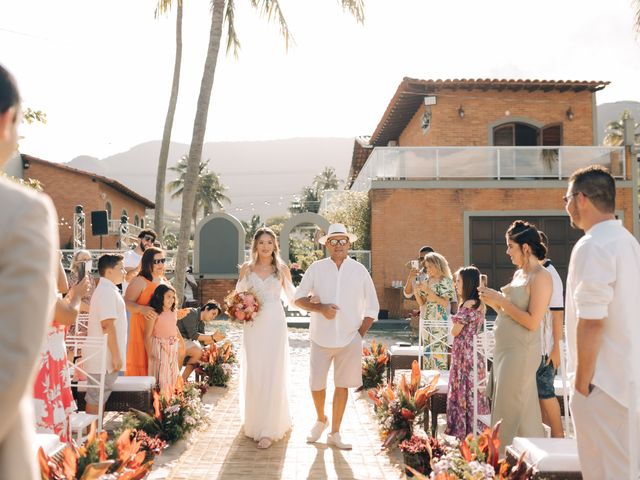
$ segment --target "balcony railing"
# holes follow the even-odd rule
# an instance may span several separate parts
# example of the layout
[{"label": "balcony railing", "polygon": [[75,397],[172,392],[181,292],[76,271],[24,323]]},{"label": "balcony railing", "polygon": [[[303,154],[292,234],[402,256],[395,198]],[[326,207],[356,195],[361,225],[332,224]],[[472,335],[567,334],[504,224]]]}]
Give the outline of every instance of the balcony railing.
[{"label": "balcony railing", "polygon": [[491,179],[495,180],[514,179],[530,180],[535,179],[552,179],[561,180],[569,178],[576,169],[594,164],[606,166],[616,178],[626,178],[625,152],[623,147],[605,147],[601,146],[585,147],[567,146],[563,147],[375,147],[350,189],[358,191],[368,191],[373,180],[460,180]]}]

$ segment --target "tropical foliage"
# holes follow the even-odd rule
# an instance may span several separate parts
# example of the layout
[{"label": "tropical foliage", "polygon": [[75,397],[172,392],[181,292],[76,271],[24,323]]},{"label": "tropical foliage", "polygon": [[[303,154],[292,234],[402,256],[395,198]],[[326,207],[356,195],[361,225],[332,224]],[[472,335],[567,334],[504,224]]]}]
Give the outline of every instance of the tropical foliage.
[{"label": "tropical foliage", "polygon": [[362,364],[362,380],[363,384],[361,388],[362,389],[378,388],[382,382],[389,359],[386,347],[381,343],[377,343],[374,338],[369,347],[363,347]]},{"label": "tropical foliage", "polygon": [[332,202],[323,213],[324,217],[331,223],[341,223],[347,226],[351,232],[358,236],[356,245],[359,250],[370,250],[370,204],[368,194],[364,192],[348,191],[340,191],[337,201]]},{"label": "tropical foliage", "polygon": [[50,458],[41,447],[38,451],[38,457],[42,479],[49,480],[73,480],[77,479],[88,480],[103,478],[126,480],[144,479],[151,469],[154,459],[167,445],[163,440],[150,437],[143,432],[136,430],[124,429],[116,440],[109,441],[106,430],[96,434],[95,421],[91,428],[86,443],[79,447],[72,444],[67,445],[61,454]]},{"label": "tropical foliage", "polygon": [[207,420],[203,412],[201,398],[201,389],[198,385],[189,383],[183,386],[180,381],[174,392],[161,395],[158,391],[154,391],[154,399],[153,403],[154,411],[153,415],[134,409],[125,415],[123,421],[123,427],[143,431],[153,437],[157,437],[172,444],[182,439]]},{"label": "tropical foliage", "polygon": [[379,422],[383,439],[382,448],[390,448],[407,439],[411,438],[416,422],[423,423],[426,409],[427,410],[428,400],[435,392],[439,374],[434,375],[428,384],[420,388],[421,377],[418,362],[413,360],[410,382],[406,381],[405,375],[402,376],[398,386],[394,387],[390,384],[380,387],[376,390],[369,390],[369,396],[374,401],[376,414]]},{"label": "tropical foliage", "polygon": [[207,384],[210,386],[226,387],[233,371],[233,364],[237,363],[237,359],[233,350],[231,342],[225,342],[221,347],[217,347],[215,344],[211,344],[209,348],[203,350],[199,365],[196,369],[197,372],[207,377]]},{"label": "tropical foliage", "polygon": [[[602,143],[607,146],[620,146],[624,144],[624,137],[625,123],[632,120],[631,113],[626,109],[619,120],[613,121],[608,123],[605,128],[605,136]],[[640,145],[640,123],[634,123],[634,144]]]},{"label": "tropical foliage", "polygon": [[[197,184],[196,200],[191,214],[194,230],[197,223],[198,212],[202,212],[204,217],[214,212],[216,208],[219,209],[223,208],[224,204],[231,201],[225,194],[227,187],[222,184],[218,175],[214,172],[209,171],[208,166],[209,161],[200,163]],[[187,164],[187,157],[183,156],[176,166],[168,168],[178,174],[178,178],[168,183],[167,190],[172,191],[171,198],[177,198],[183,195],[185,188]]]},{"label": "tropical foliage", "polygon": [[253,214],[249,222],[241,221],[246,233],[245,242],[246,247],[250,249],[252,242],[253,238],[257,230],[263,225],[259,214]]},{"label": "tropical foliage", "polygon": [[334,190],[338,189],[340,182],[336,175],[334,167],[326,167],[319,174],[315,175],[311,184],[303,187],[300,194],[291,205],[289,210],[293,214],[308,212],[312,212],[317,213],[319,209],[320,203],[323,193],[327,190]]}]

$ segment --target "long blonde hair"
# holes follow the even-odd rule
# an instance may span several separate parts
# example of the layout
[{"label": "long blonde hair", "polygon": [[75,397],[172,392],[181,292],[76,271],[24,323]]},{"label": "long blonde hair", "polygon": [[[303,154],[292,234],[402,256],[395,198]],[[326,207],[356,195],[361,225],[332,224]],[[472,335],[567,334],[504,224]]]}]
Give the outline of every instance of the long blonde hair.
[{"label": "long blonde hair", "polygon": [[272,265],[274,268],[275,274],[279,281],[283,281],[284,279],[283,269],[288,267],[286,265],[280,256],[280,250],[277,238],[275,232],[268,227],[264,226],[259,228],[254,234],[251,249],[251,258],[249,262],[249,267],[251,268],[257,264],[258,254],[257,247],[259,238],[264,234],[268,235],[272,238],[274,245],[274,249],[272,253]]},{"label": "long blonde hair", "polygon": [[449,266],[447,261],[444,256],[438,253],[434,252],[430,252],[424,256],[424,260],[425,264],[428,263],[434,266],[439,270],[440,274],[444,277],[452,278],[452,274]]},{"label": "long blonde hair", "polygon": [[77,274],[78,272],[79,264],[83,263],[85,262],[82,262],[78,261],[78,257],[82,254],[86,254],[92,260],[92,256],[90,251],[84,249],[80,249],[75,251],[72,258],[70,267],[71,271],[72,271]]}]

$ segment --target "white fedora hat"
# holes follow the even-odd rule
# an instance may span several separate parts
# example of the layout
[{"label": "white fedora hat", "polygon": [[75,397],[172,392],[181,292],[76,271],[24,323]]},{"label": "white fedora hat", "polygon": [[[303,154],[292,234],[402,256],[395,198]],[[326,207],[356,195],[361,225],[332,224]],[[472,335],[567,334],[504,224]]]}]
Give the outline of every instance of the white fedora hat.
[{"label": "white fedora hat", "polygon": [[348,236],[350,243],[354,243],[358,238],[357,236],[351,233],[348,233],[346,227],[342,224],[338,223],[336,224],[331,224],[327,234],[319,238],[318,240],[321,245],[325,245],[328,240],[333,237],[344,236]]}]

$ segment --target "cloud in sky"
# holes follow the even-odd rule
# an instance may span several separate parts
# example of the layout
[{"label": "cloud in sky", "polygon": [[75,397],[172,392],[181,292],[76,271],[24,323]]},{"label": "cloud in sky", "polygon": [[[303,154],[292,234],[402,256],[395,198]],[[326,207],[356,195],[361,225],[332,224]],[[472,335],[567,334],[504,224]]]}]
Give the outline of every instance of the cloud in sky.
[{"label": "cloud in sky", "polygon": [[[620,100],[638,100],[637,80],[640,69],[640,44],[632,32],[633,12],[630,2],[603,2],[599,0],[541,0],[533,3],[508,0],[435,2],[426,0],[367,0],[365,26],[357,24],[334,0],[279,0],[296,41],[287,54],[277,26],[259,17],[246,0],[237,0],[237,27],[243,47],[239,59],[220,54],[207,130],[207,141],[257,140],[309,136],[348,137],[372,132],[402,78],[467,78],[490,77],[574,80],[609,80],[613,83],[598,95],[598,103]],[[72,0],[59,3],[42,0],[22,0],[6,6],[0,19],[1,62],[17,76],[27,106],[47,112],[49,124],[24,127],[23,150],[56,161],[67,161],[79,154],[106,156],[145,141],[161,138],[168,100],[174,57],[174,15],[155,21],[153,0]],[[209,32],[209,2],[185,1],[182,80],[173,140],[189,143]]]}]

